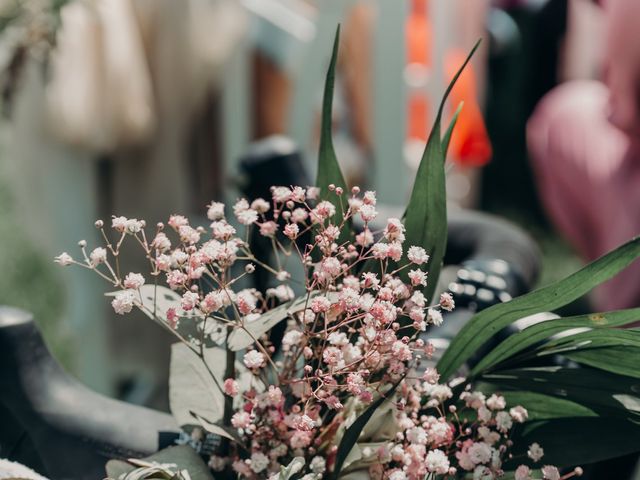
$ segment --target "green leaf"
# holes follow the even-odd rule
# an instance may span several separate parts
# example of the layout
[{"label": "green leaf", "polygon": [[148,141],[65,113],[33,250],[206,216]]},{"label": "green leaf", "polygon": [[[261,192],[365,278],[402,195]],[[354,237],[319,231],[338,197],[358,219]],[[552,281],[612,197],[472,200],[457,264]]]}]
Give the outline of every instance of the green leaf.
[{"label": "green leaf", "polygon": [[572,360],[582,364],[621,375],[625,375],[635,378],[640,378],[640,348],[627,346],[613,346],[605,348],[596,348],[576,351],[565,356]]},{"label": "green leaf", "polygon": [[[539,421],[567,417],[592,417],[597,416],[595,412],[588,408],[572,401],[535,392],[521,391],[499,391],[505,398],[509,407],[520,405],[527,409],[529,421]],[[488,392],[481,388],[480,389],[483,393],[487,394]]]},{"label": "green leaf", "polygon": [[[339,165],[333,145],[332,134],[332,107],[335,79],[335,71],[338,55],[340,36],[340,25],[336,31],[331,59],[326,78],[324,89],[318,163],[316,186],[320,188],[320,199],[335,202],[337,196],[327,188],[331,184],[340,187],[347,193],[347,186]],[[342,230],[339,238],[341,242],[348,240],[351,234],[351,222]],[[340,225],[345,217],[338,205],[336,213],[335,224]]]},{"label": "green leaf", "polygon": [[535,422],[525,425],[523,430],[514,436],[514,460],[506,464],[505,468],[516,468],[526,456],[526,450],[531,443],[538,442],[544,449],[543,463],[560,467],[580,465],[584,465],[622,456],[636,452],[640,450],[640,428],[637,424],[617,418],[584,417],[580,418],[555,419],[548,422]]},{"label": "green leaf", "polygon": [[445,162],[446,160],[449,146],[453,131],[457,122],[459,116],[464,106],[464,102],[460,102],[459,106],[457,108],[447,129],[442,139],[442,148],[444,160]]},{"label": "green leaf", "polygon": [[305,460],[304,457],[296,457],[285,467],[281,467],[281,472],[280,472],[278,480],[288,480],[301,471],[305,464]]},{"label": "green leaf", "polygon": [[576,316],[545,321],[526,328],[520,332],[510,335],[490,352],[481,359],[471,372],[471,376],[475,376],[481,372],[486,371],[525,349],[554,335],[572,328],[586,328],[601,329],[621,326],[629,324],[640,319],[640,308],[626,310]]},{"label": "green leaf", "polygon": [[495,384],[498,388],[507,388],[530,391],[565,399],[582,405],[602,416],[613,416],[640,421],[640,381],[632,378],[588,368],[576,369],[557,367],[542,367],[540,368],[525,368],[501,371],[481,376],[482,381]]},{"label": "green leaf", "polygon": [[461,330],[444,353],[437,367],[443,378],[447,378],[485,343],[499,331],[515,320],[544,311],[552,311],[563,306],[580,297],[597,285],[609,279],[625,268],[640,255],[640,237],[637,237],[591,263],[569,277],[505,303],[499,304],[482,311],[473,317]]},{"label": "green leaf", "polygon": [[558,339],[540,347],[533,353],[539,357],[549,355],[560,354],[570,359],[586,365],[606,371],[635,378],[640,378],[640,332],[636,330],[611,330],[588,331],[579,333]]},{"label": "green leaf", "polygon": [[[445,150],[448,145],[459,112],[459,108],[445,135],[444,142],[441,138],[441,119],[444,107],[449,94],[458,78],[479,46],[478,41],[450,83],[442,99],[417,172],[411,196],[406,210],[405,221],[406,235],[405,246],[423,246],[430,257],[426,267],[429,274],[429,282],[423,293],[432,302],[443,261],[447,240],[446,186],[444,165],[445,161]],[[408,273],[402,272],[405,278]]]},{"label": "green leaf", "polygon": [[[169,400],[171,412],[179,426],[193,425],[192,411],[211,419],[214,423],[222,417],[224,404],[224,395],[200,357],[183,343],[172,344],[169,384]],[[208,364],[219,385],[223,379],[226,362],[226,351],[220,348],[204,349]]]},{"label": "green leaf", "polygon": [[[187,470],[192,480],[213,480],[208,468],[196,452],[190,447],[184,445],[167,448],[141,460],[130,460],[128,463],[120,460],[111,460],[107,463],[106,468],[107,475],[111,478],[117,480],[120,476],[129,474],[137,470],[137,467],[149,467],[154,464],[166,465],[171,464],[176,464],[169,469],[175,472],[182,470]],[[127,477],[127,480],[137,477]],[[136,478],[150,478],[142,476]],[[145,472],[138,472],[144,475]],[[154,478],[164,478],[162,477],[151,477]]]}]

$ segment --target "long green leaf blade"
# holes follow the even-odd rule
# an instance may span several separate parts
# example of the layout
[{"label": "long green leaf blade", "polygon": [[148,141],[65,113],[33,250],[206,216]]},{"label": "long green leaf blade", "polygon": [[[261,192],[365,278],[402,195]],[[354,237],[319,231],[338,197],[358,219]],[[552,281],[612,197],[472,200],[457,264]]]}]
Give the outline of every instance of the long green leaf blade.
[{"label": "long green leaf blade", "polygon": [[442,146],[444,161],[446,161],[449,146],[453,131],[458,120],[460,114],[464,106],[464,102],[460,102],[460,103],[456,110],[448,127],[443,136],[442,141]]},{"label": "long green leaf blade", "polygon": [[575,418],[556,419],[546,422],[536,422],[525,426],[525,430],[514,437],[514,460],[506,464],[504,468],[516,468],[526,456],[527,447],[532,443],[536,442],[543,446],[545,454],[542,462],[560,467],[571,467],[577,465],[584,465],[618,457],[640,451],[640,426],[632,422],[615,418],[583,417]]},{"label": "long green leaf blade", "polygon": [[[316,186],[320,188],[320,199],[335,202],[336,196],[327,189],[330,184],[340,187],[347,193],[347,186],[337,159],[332,138],[332,108],[335,80],[335,72],[338,55],[340,36],[340,25],[336,31],[331,59],[326,78],[324,89],[318,163]],[[351,228],[349,224],[348,228],[343,228],[339,240],[344,241],[349,238]],[[335,224],[340,225],[344,217],[344,212],[337,208]]]},{"label": "long green leaf blade", "polygon": [[626,376],[622,376],[594,369],[581,368],[542,367],[540,368],[525,368],[501,371],[481,376],[482,381],[496,385],[496,387],[530,391],[552,396],[563,398],[587,407],[601,416],[613,416],[640,422],[640,381]]},{"label": "long green leaf blade", "polygon": [[598,329],[624,326],[640,319],[640,308],[626,310],[576,316],[545,321],[531,326],[508,337],[481,359],[471,372],[472,377],[493,367],[525,349],[558,333],[573,328],[589,328]]},{"label": "long green leaf blade", "polygon": [[[410,246],[414,245],[424,247],[430,257],[427,263],[427,270],[429,274],[429,283],[423,292],[429,301],[433,301],[433,297],[442,266],[447,240],[446,182],[444,166],[445,156],[445,150],[441,136],[441,118],[448,96],[460,75],[479,46],[480,42],[478,41],[448,86],[442,99],[417,172],[411,196],[406,211],[405,221],[406,235],[405,245]],[[444,144],[448,145],[457,116],[456,114],[446,134]]]},{"label": "long green leaf blade", "polygon": [[346,429],[339,445],[336,457],[335,466],[330,478],[334,480],[338,478],[346,459],[359,438],[361,433],[373,415],[379,407],[393,395],[400,382],[399,380],[383,395],[375,401],[356,419],[350,427]]},{"label": "long green leaf blade", "polygon": [[552,311],[565,305],[585,294],[599,284],[611,278],[630,264],[640,255],[640,237],[637,237],[591,263],[569,277],[505,303],[496,305],[477,314],[462,328],[440,360],[437,367],[441,375],[446,378],[453,374],[457,368],[467,361],[474,352],[499,331],[515,320],[544,311]]}]

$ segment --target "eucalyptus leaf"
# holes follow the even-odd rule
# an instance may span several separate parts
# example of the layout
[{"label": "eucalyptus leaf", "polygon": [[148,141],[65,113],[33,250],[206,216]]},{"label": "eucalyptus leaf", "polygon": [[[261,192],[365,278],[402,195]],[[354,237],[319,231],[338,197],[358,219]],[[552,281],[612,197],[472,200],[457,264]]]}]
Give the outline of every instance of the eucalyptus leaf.
[{"label": "eucalyptus leaf", "polygon": [[[229,336],[227,347],[233,351],[238,351],[249,347],[264,334],[271,330],[276,325],[290,316],[305,309],[311,299],[320,293],[315,291],[283,304],[263,314],[258,318],[249,322],[245,322],[244,328],[235,328]],[[330,292],[326,295],[332,302],[339,296],[334,292]]]},{"label": "eucalyptus leaf", "polygon": [[285,467],[281,467],[281,471],[279,475],[278,480],[289,480],[295,475],[301,471],[305,464],[305,459],[302,457],[296,457]]},{"label": "eucalyptus leaf", "polygon": [[[133,460],[126,462],[119,460],[110,460],[106,466],[106,470],[107,476],[111,479],[118,480],[124,475],[128,475],[138,470],[133,477],[124,477],[128,480],[150,478],[143,476],[137,476],[135,475],[145,474],[145,471],[140,471],[140,468],[151,468],[149,465],[164,465],[163,469],[172,471],[176,473],[182,470],[186,470],[191,480],[213,480],[208,468],[196,452],[191,447],[184,445],[179,446],[175,446],[164,449],[150,456],[141,460]],[[142,465],[147,465],[146,467],[139,467]],[[152,477],[155,478],[165,478],[163,477]],[[171,467],[167,465],[176,465]],[[185,480],[189,478],[185,476]]]},{"label": "eucalyptus leaf", "polygon": [[235,429],[229,426],[221,425],[220,421],[216,422],[212,422],[195,412],[191,412],[192,415],[206,431],[224,437],[237,443],[241,447],[246,450],[246,446],[243,444],[242,439],[238,435]]},{"label": "eucalyptus leaf", "polygon": [[[441,137],[441,120],[444,107],[449,94],[458,78],[479,46],[478,41],[450,83],[442,99],[417,172],[413,188],[404,219],[406,234],[405,245],[423,247],[430,256],[427,266],[429,281],[425,288],[424,293],[428,300],[433,303],[433,298],[443,261],[447,240],[447,218],[445,168],[445,151],[448,146],[459,112],[457,111],[445,136],[444,143]],[[402,272],[405,277],[408,273]]]},{"label": "eucalyptus leaf", "polygon": [[[172,344],[169,385],[169,399],[171,411],[178,424],[182,426],[193,424],[192,410],[216,423],[222,416],[224,405],[224,394],[219,386],[223,380],[226,362],[226,351],[220,348],[205,349],[206,357],[211,373],[199,356],[183,343]],[[217,379],[218,385],[212,376]]]},{"label": "eucalyptus leaf", "polygon": [[611,278],[630,264],[640,255],[640,237],[636,237],[566,278],[530,293],[482,311],[473,317],[458,333],[442,356],[437,367],[443,378],[448,378],[482,346],[499,331],[517,319],[544,311],[551,311],[564,306],[583,295],[599,284]]},{"label": "eucalyptus leaf", "polygon": [[[336,201],[336,194],[327,190],[330,184],[340,187],[347,193],[347,185],[337,160],[332,138],[332,106],[334,91],[336,62],[337,64],[340,35],[340,25],[336,31],[331,59],[326,77],[322,108],[322,114],[316,186],[320,188],[320,199],[325,200]],[[351,221],[340,232],[339,242],[343,242],[349,239],[351,234]],[[337,208],[334,223],[339,226],[344,218],[344,213],[341,208]]]},{"label": "eucalyptus leaf", "polygon": [[550,320],[535,324],[509,336],[482,358],[472,370],[470,375],[474,376],[481,372],[486,371],[527,348],[568,329],[577,328],[586,328],[599,329],[624,326],[640,319],[640,308],[625,310],[576,316]]}]

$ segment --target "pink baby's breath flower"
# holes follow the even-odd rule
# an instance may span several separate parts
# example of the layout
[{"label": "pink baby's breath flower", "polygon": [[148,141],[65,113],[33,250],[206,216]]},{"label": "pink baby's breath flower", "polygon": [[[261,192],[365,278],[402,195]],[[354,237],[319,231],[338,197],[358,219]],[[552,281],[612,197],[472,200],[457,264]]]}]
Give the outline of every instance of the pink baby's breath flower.
[{"label": "pink baby's breath flower", "polygon": [[140,288],[145,282],[144,276],[138,273],[129,273],[125,278],[123,283],[125,288],[130,289],[136,290]]},{"label": "pink baby's breath flower", "polygon": [[283,203],[288,201],[291,197],[291,190],[287,187],[281,186],[276,187],[272,187],[272,197],[274,202],[279,203]]},{"label": "pink baby's breath flower", "polygon": [[253,311],[256,307],[256,298],[252,290],[246,289],[239,292],[236,297],[236,304],[239,310],[243,315],[247,315]]},{"label": "pink baby's breath flower", "polygon": [[527,420],[528,416],[528,412],[524,407],[520,406],[517,406],[510,409],[509,413],[514,421],[518,423],[523,423]]},{"label": "pink baby's breath flower", "polygon": [[107,261],[107,249],[100,247],[98,247],[91,252],[89,256],[91,265],[94,267]]},{"label": "pink baby's breath flower", "polygon": [[225,221],[215,221],[210,226],[214,238],[224,241],[230,240],[236,233],[236,231],[234,227],[230,225]]},{"label": "pink baby's breath flower", "polygon": [[411,246],[408,251],[407,256],[410,262],[417,265],[421,265],[424,263],[428,262],[429,258],[424,248],[416,246]]},{"label": "pink baby's breath flower", "polygon": [[362,247],[367,247],[374,243],[374,238],[372,232],[367,228],[365,228],[362,232],[356,235],[356,244]]},{"label": "pink baby's breath flower", "polygon": [[289,351],[290,349],[299,345],[303,337],[303,333],[299,330],[288,330],[283,337],[281,342],[284,351]]},{"label": "pink baby's breath flower", "polygon": [[503,410],[506,406],[506,402],[505,398],[499,395],[493,394],[486,400],[486,405],[489,409],[494,410]]},{"label": "pink baby's breath flower", "polygon": [[164,232],[159,232],[152,241],[151,246],[160,252],[164,252],[168,251],[171,247],[171,242]]},{"label": "pink baby's breath flower", "polygon": [[399,242],[393,242],[389,244],[387,245],[389,245],[387,253],[387,256],[392,259],[392,260],[397,262],[401,259],[403,251],[402,246]]},{"label": "pink baby's breath flower", "polygon": [[327,364],[331,366],[337,366],[343,359],[342,353],[339,348],[332,346],[326,348],[323,352],[323,361]]},{"label": "pink baby's breath flower", "polygon": [[369,222],[373,220],[377,217],[378,213],[373,204],[364,204],[359,208],[359,213],[361,217],[364,222]]},{"label": "pink baby's breath flower", "polygon": [[313,211],[321,220],[324,220],[331,217],[335,215],[336,211],[336,207],[332,203],[328,201],[321,201],[316,207]]},{"label": "pink baby's breath flower", "polygon": [[185,226],[189,223],[187,218],[181,215],[171,215],[167,223],[175,230],[177,231],[181,226]]},{"label": "pink baby's breath flower", "polygon": [[188,291],[183,294],[181,301],[181,306],[184,311],[189,311],[193,309],[197,304],[199,300],[199,295],[194,292]]},{"label": "pink baby's breath flower", "polygon": [[543,479],[548,480],[560,480],[561,476],[557,467],[547,465],[542,468]]},{"label": "pink baby's breath flower", "polygon": [[260,223],[259,231],[262,236],[269,237],[273,237],[277,231],[278,227],[276,223],[273,221],[268,221],[261,224]]},{"label": "pink baby's breath flower", "polygon": [[167,282],[171,289],[175,290],[179,287],[184,285],[187,281],[188,277],[185,273],[178,270],[171,270],[167,275]]},{"label": "pink baby's breath flower", "polygon": [[157,265],[158,270],[163,271],[168,271],[172,265],[172,261],[170,256],[163,254],[157,257],[155,261],[156,267]]},{"label": "pink baby's breath flower", "polygon": [[294,240],[297,236],[299,232],[299,228],[297,224],[293,223],[289,224],[287,224],[284,228],[284,232],[285,236],[286,236],[292,240]]},{"label": "pink baby's breath flower", "polygon": [[307,187],[307,198],[311,200],[316,200],[318,197],[320,193],[320,188],[316,187]]},{"label": "pink baby's breath flower", "polygon": [[296,202],[300,203],[305,202],[306,198],[306,190],[301,187],[297,186],[293,188],[290,199]]},{"label": "pink baby's breath flower", "polygon": [[424,272],[420,270],[413,270],[409,271],[408,276],[413,286],[417,286],[419,285],[426,286],[427,284],[427,274]]},{"label": "pink baby's breath flower", "polygon": [[428,322],[434,326],[438,326],[442,325],[443,321],[443,317],[441,313],[437,310],[431,309],[428,310],[427,318]]},{"label": "pink baby's breath flower", "polygon": [[302,223],[306,221],[308,217],[308,213],[305,209],[301,208],[296,208],[291,212],[291,216],[290,218],[292,222],[297,223]]},{"label": "pink baby's breath flower", "polygon": [[380,283],[376,273],[368,272],[362,274],[362,280],[361,285],[363,288],[376,290]]},{"label": "pink baby's breath flower", "polygon": [[176,328],[179,317],[177,313],[175,308],[171,307],[172,308],[168,308],[166,314],[167,322],[171,328]]},{"label": "pink baby's breath flower", "polygon": [[384,243],[375,243],[371,248],[372,253],[374,257],[374,258],[382,260],[383,259],[387,258],[389,250],[389,245]]},{"label": "pink baby's breath flower", "polygon": [[247,200],[243,198],[244,199],[239,199],[233,206],[233,211],[236,216],[240,213],[249,209],[251,207],[250,206]]},{"label": "pink baby's breath flower", "polygon": [[364,204],[369,205],[373,205],[375,206],[377,202],[376,197],[376,192],[374,191],[366,191],[363,197],[363,200]]},{"label": "pink baby's breath flower", "polygon": [[531,470],[528,466],[524,465],[521,465],[516,469],[515,474],[515,480],[531,480],[531,474],[532,474]]},{"label": "pink baby's breath flower", "polygon": [[353,372],[355,373],[350,373],[347,377],[347,390],[352,394],[357,396],[361,394],[365,387],[365,381],[359,373]]},{"label": "pink baby's breath flower", "polygon": [[441,308],[447,311],[452,311],[455,307],[455,303],[453,298],[451,294],[447,292],[445,292],[441,294],[440,299],[440,304]]},{"label": "pink baby's breath flower", "polygon": [[251,417],[249,413],[244,411],[240,411],[236,413],[231,417],[231,423],[233,427],[240,429],[240,428],[245,429],[251,425]]},{"label": "pink baby's breath flower", "polygon": [[533,442],[529,447],[527,454],[529,458],[535,462],[537,462],[541,460],[544,455],[544,451],[541,446],[537,443]]},{"label": "pink baby's breath flower", "polygon": [[311,432],[307,432],[298,430],[292,436],[289,442],[291,448],[296,449],[300,449],[307,448],[311,443],[313,439],[313,436]]},{"label": "pink baby's breath flower", "polygon": [[325,274],[330,277],[337,277],[342,271],[342,266],[340,262],[337,258],[333,257],[328,257],[323,260],[320,267],[321,271]]},{"label": "pink baby's breath flower", "polygon": [[247,368],[252,369],[257,369],[261,368],[266,364],[266,360],[264,354],[255,350],[251,350],[245,354],[243,358],[243,362]]},{"label": "pink baby's breath flower", "polygon": [[111,303],[114,310],[117,314],[123,315],[126,313],[130,313],[132,309],[136,302],[136,295],[134,291],[130,290],[124,290],[117,293]]},{"label": "pink baby's breath flower", "polygon": [[201,302],[200,307],[204,313],[209,313],[217,311],[221,309],[225,304],[225,300],[226,296],[224,292],[220,291],[215,291],[207,294]]},{"label": "pink baby's breath flower", "polygon": [[439,380],[440,376],[436,369],[432,367],[428,367],[423,374],[422,379],[428,383],[432,385],[436,385]]},{"label": "pink baby's breath flower", "polygon": [[120,217],[113,216],[112,219],[112,228],[117,231],[121,233],[125,231],[127,223],[127,218],[123,216],[118,216]]},{"label": "pink baby's breath flower", "polygon": [[226,394],[232,397],[236,396],[239,392],[239,385],[237,381],[235,379],[231,378],[227,378],[224,382],[223,386],[225,394]]},{"label": "pink baby's breath flower", "polygon": [[331,306],[331,301],[327,297],[323,296],[316,296],[311,302],[310,306],[311,310],[315,313],[320,313],[328,311]]},{"label": "pink baby's breath flower", "polygon": [[212,221],[221,220],[224,216],[225,205],[220,202],[212,202],[208,207],[207,214],[207,218]]},{"label": "pink baby's breath flower", "polygon": [[251,202],[251,208],[259,213],[263,214],[269,211],[270,209],[270,204],[265,199],[261,198],[258,198]]},{"label": "pink baby's breath flower", "polygon": [[246,226],[250,225],[254,223],[258,220],[258,212],[250,208],[237,213],[236,215],[240,223]]},{"label": "pink baby's breath flower", "polygon": [[54,262],[57,263],[62,266],[67,266],[71,265],[74,261],[72,257],[71,257],[68,253],[64,252],[54,258]]},{"label": "pink baby's breath flower", "polygon": [[402,243],[405,239],[404,231],[405,233],[405,227],[399,219],[395,218],[389,218],[387,221],[387,225],[383,233],[384,237],[391,242],[396,241]]},{"label": "pink baby's breath flower", "polygon": [[312,431],[315,427],[315,423],[313,419],[307,415],[303,414],[298,416],[293,419],[293,424],[295,429],[304,432],[308,432]]},{"label": "pink baby's breath flower", "polygon": [[200,241],[200,233],[195,229],[187,225],[183,225],[179,227],[178,226],[178,230],[181,241],[190,244],[194,244]]}]

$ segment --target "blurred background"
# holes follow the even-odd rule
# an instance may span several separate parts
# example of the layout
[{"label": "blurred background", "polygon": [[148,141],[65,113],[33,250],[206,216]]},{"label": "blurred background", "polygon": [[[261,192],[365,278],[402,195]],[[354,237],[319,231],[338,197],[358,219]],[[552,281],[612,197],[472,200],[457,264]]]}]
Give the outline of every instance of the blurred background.
[{"label": "blurred background", "polygon": [[[103,293],[109,287],[81,269],[60,270],[51,259],[62,251],[73,253],[77,239],[86,239],[90,246],[99,243],[92,222],[115,214],[146,219],[149,224],[166,219],[170,213],[186,213],[197,219],[211,200],[235,200],[244,181],[238,160],[269,141],[299,151],[312,179],[316,157],[321,93],[336,25],[343,25],[334,108],[334,136],[338,157],[349,183],[376,190],[381,201],[392,206],[405,205],[441,93],[478,38],[484,42],[452,93],[444,114],[447,123],[461,100],[465,105],[449,151],[448,192],[451,207],[491,211],[520,225],[537,239],[545,259],[541,284],[547,284],[639,233],[638,157],[634,156],[638,57],[623,36],[634,34],[627,0],[611,0],[606,6],[583,0],[0,0],[0,91],[3,115],[0,133],[0,302],[32,311],[55,355],[82,381],[101,392],[136,402],[164,408],[169,338],[146,319],[133,316],[115,318]],[[640,288],[631,273],[570,307],[574,312],[638,306]]]}]

